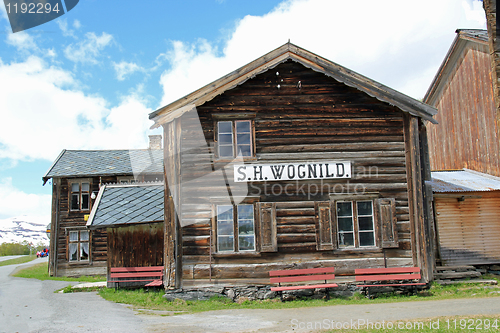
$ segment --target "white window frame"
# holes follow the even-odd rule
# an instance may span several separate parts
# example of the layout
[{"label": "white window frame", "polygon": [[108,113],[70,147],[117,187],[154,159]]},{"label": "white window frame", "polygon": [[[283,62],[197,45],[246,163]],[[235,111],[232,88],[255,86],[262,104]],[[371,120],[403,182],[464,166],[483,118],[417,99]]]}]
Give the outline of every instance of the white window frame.
[{"label": "white window frame", "polygon": [[[368,199],[360,198],[358,199],[354,199],[336,200],[335,203],[336,215],[335,213],[337,228],[337,235],[338,247],[343,249],[356,248],[371,248],[377,246],[377,237],[375,224],[376,222],[375,217],[374,210],[376,206],[373,199]],[[339,218],[343,217],[350,217],[352,222],[352,231],[341,231],[339,222]],[[358,211],[358,203],[363,202],[371,202],[371,215],[360,215]],[[351,203],[351,216],[339,216],[338,214],[339,210],[338,205],[340,203]],[[372,230],[360,230],[359,223],[359,217],[371,217]],[[360,233],[371,233],[373,237],[373,244],[367,245],[360,245]],[[341,240],[341,236],[348,233],[353,233],[353,245],[342,245]]]},{"label": "white window frame", "polygon": [[[90,211],[92,206],[91,198],[92,188],[92,184],[91,179],[68,179],[69,195],[69,211]],[[88,204],[88,208],[83,208],[82,205],[84,201],[84,196],[87,196]],[[73,208],[73,200],[76,196],[78,208]],[[83,184],[88,184],[88,191],[85,191]],[[78,191],[74,191],[74,185],[78,185]]]},{"label": "white window frame", "polygon": [[[253,121],[247,119],[243,120],[223,120],[217,121],[217,155],[219,159],[224,159],[235,158],[238,153],[238,146],[249,146],[250,154],[248,155],[242,155],[243,158],[249,158],[254,157],[253,146],[254,148],[253,139]],[[238,133],[237,129],[238,123],[245,123],[245,122],[249,123],[249,130],[248,134],[250,139],[248,144],[246,143],[238,143],[238,134],[247,134],[246,132]],[[221,144],[220,135],[223,134],[231,134],[231,144]],[[220,128],[221,123],[231,123],[231,133],[225,132],[221,133]],[[232,156],[221,156],[221,147],[229,147],[229,145],[232,149]]]},{"label": "white window frame", "polygon": [[[84,229],[75,229],[73,230],[68,230],[68,260],[70,263],[81,262],[90,262],[90,230]],[[76,254],[76,258],[74,260],[72,256],[74,252]],[[76,253],[73,250],[76,246]],[[86,249],[86,259],[84,255]],[[82,237],[83,235],[87,235],[87,237]],[[87,245],[85,249],[85,244]]]},{"label": "white window frame", "polygon": [[[256,237],[255,208],[254,204],[243,204],[245,203],[237,205],[215,205],[216,212],[215,225],[217,245],[216,248],[218,253],[235,253],[256,252]],[[252,217],[252,228],[253,233],[247,234],[240,234],[240,228],[244,221],[248,221],[250,219],[240,219],[240,210],[243,206],[247,206],[251,207]],[[228,207],[232,207],[232,216],[226,220],[226,222],[231,221],[232,225],[232,233],[227,235],[223,235],[218,232],[219,228],[219,216],[220,214],[230,209]],[[232,249],[228,250],[220,250],[220,238],[230,238],[232,237]],[[241,238],[253,238],[253,248],[241,249]]]}]

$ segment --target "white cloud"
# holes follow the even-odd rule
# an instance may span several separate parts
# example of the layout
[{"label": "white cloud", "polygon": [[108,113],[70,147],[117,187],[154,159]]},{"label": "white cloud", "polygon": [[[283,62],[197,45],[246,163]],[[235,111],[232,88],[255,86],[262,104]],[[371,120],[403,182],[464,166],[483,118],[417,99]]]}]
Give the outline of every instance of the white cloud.
[{"label": "white cloud", "polygon": [[80,21],[75,19],[73,23],[73,27],[76,29],[80,29],[81,27],[82,26]]},{"label": "white cloud", "polygon": [[147,147],[147,132],[151,123],[148,119],[148,114],[153,111],[136,94],[132,94],[123,99],[118,105],[110,108],[105,100],[98,96],[88,96],[78,89],[78,84],[70,73],[59,68],[49,66],[39,57],[31,56],[24,62],[4,64],[0,60],[0,110],[10,110],[3,113],[0,125],[0,157],[16,160],[42,159],[53,161],[62,149],[122,149]]},{"label": "white cloud", "polygon": [[120,81],[123,81],[127,75],[131,74],[137,71],[144,71],[144,69],[136,64],[123,61],[119,63],[113,62],[113,66],[115,70],[117,75],[117,79]]},{"label": "white cloud", "polygon": [[284,2],[269,13],[262,16],[246,16],[237,23],[234,30],[228,35],[221,51],[204,40],[191,44],[176,41],[172,42],[173,49],[165,54],[172,67],[163,73],[160,80],[164,94],[161,102],[162,106],[183,96],[284,44],[289,40],[299,46],[416,98],[422,97],[452,42],[457,28],[485,28],[484,12],[479,1],[463,1],[459,7],[456,0],[424,0],[415,2],[395,0],[377,1],[367,0],[354,2],[321,0],[297,0]]},{"label": "white cloud", "polygon": [[15,47],[20,51],[37,50],[38,48],[35,42],[33,37],[29,34],[23,31],[15,33],[7,33],[7,38],[6,42],[11,45]]},{"label": "white cloud", "polygon": [[68,28],[68,23],[66,19],[58,19],[56,22],[61,30],[63,34],[63,36],[76,38],[75,34],[74,36],[74,31]]},{"label": "white cloud", "polygon": [[104,32],[99,36],[92,32],[85,34],[85,40],[78,42],[76,45],[72,44],[68,45],[64,50],[65,56],[70,60],[74,62],[88,63],[97,64],[97,59],[100,55],[101,51],[113,41],[113,36]]},{"label": "white cloud", "polygon": [[51,200],[51,195],[47,194],[45,195],[29,194],[19,190],[13,186],[11,177],[0,179],[0,219],[2,219],[13,216],[22,215],[39,215],[41,214],[50,218]]}]

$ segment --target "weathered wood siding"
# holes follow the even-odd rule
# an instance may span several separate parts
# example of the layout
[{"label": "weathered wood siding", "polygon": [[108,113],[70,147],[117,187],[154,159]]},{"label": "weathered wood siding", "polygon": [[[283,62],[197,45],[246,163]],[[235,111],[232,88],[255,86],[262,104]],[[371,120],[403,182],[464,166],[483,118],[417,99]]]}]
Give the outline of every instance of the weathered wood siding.
[{"label": "weathered wood siding", "polygon": [[[106,229],[92,230],[90,234],[90,248],[89,252],[90,260],[79,262],[69,262],[68,253],[68,244],[69,230],[75,230],[75,228],[84,228],[87,222],[84,219],[84,215],[90,214],[90,210],[86,211],[70,211],[70,189],[71,177],[53,180],[59,182],[58,205],[58,214],[57,239],[57,263],[56,272],[57,276],[103,275],[106,274],[107,244]],[[99,192],[99,183],[113,183],[117,181],[117,177],[81,177],[90,180],[91,184],[91,192]],[[94,200],[90,199],[90,209]],[[53,196],[58,195],[55,192]],[[53,227],[52,230],[57,230]]]},{"label": "weathered wood siding", "polygon": [[[182,150],[180,174],[182,185],[181,223],[182,227],[183,285],[206,283],[211,275],[212,279],[234,283],[268,283],[268,270],[297,266],[335,266],[339,275],[353,274],[355,268],[384,266],[383,249],[318,251],[315,203],[329,201],[329,193],[378,192],[381,198],[395,198],[399,247],[385,250],[389,265],[413,265],[412,241],[408,192],[403,113],[398,109],[292,61],[288,61],[252,79],[197,108],[206,141],[209,147],[200,144],[195,122],[187,121],[182,122],[181,146]],[[227,196],[228,191],[223,182],[217,187],[215,181],[207,181],[208,174],[213,171],[210,162],[214,160],[214,130],[217,119],[245,113],[254,114],[252,118],[255,125],[255,159],[248,163],[283,163],[299,161],[343,160],[352,162],[352,178],[348,180],[317,180],[258,182],[248,183],[243,195],[238,190],[236,195],[255,197],[261,202],[275,202],[277,230],[277,252],[234,255],[213,254],[210,259],[210,234],[214,203],[209,198]],[[232,184],[233,168],[225,168],[225,175]],[[215,171],[226,163],[215,161]]]},{"label": "weathered wood siding", "polygon": [[438,233],[439,247],[442,264],[447,265],[462,265],[495,264],[500,263],[500,192],[495,190],[490,192],[481,192],[459,193],[465,195],[478,195],[482,198],[467,198],[463,201],[459,201],[455,198],[435,197],[436,222]]},{"label": "weathered wood siding", "polygon": [[432,170],[446,170],[467,168],[500,177],[500,143],[498,134],[497,111],[493,89],[491,60],[487,44],[468,42],[463,52],[455,62],[454,66],[443,80],[442,86],[433,100],[428,102],[439,110],[438,114],[434,117],[440,124],[427,124],[428,132],[430,160]]},{"label": "weathered wood siding", "polygon": [[164,229],[164,223],[148,223],[112,228],[107,228],[108,246],[108,267],[140,267],[163,266],[163,251]]}]

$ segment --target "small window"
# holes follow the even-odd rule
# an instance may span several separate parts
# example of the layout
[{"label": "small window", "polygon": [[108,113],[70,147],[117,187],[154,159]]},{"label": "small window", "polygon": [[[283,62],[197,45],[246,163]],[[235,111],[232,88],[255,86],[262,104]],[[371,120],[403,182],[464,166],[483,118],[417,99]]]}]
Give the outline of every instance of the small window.
[{"label": "small window", "polygon": [[75,181],[70,183],[71,188],[70,205],[70,209],[74,211],[75,210],[90,210],[90,182],[86,181]]},{"label": "small window", "polygon": [[368,247],[375,246],[375,231],[374,224],[373,201],[369,200],[364,201],[337,201],[336,206],[337,211],[338,241],[339,247]]},{"label": "small window", "polygon": [[132,184],[136,183],[135,178],[133,177],[117,177],[117,182],[120,184]]},{"label": "small window", "polygon": [[253,155],[252,148],[252,122],[249,120],[243,120],[239,121],[219,121],[217,124],[217,132],[218,154],[218,158],[233,158],[239,155],[245,157],[249,157]]},{"label": "small window", "polygon": [[216,230],[217,236],[217,252],[224,252],[255,251],[255,238],[254,215],[254,209],[253,205],[247,204],[241,205],[217,205],[217,226]]},{"label": "small window", "polygon": [[78,231],[69,231],[69,262],[88,261],[89,259],[89,244],[90,236],[88,230],[82,230]]}]

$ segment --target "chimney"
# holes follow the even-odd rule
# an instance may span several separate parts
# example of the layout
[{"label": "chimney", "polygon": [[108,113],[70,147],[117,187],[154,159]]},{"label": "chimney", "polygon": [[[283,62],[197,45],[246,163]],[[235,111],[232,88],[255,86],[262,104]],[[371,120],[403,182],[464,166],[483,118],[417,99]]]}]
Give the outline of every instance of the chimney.
[{"label": "chimney", "polygon": [[162,149],[162,136],[160,135],[149,135],[149,149]]}]

